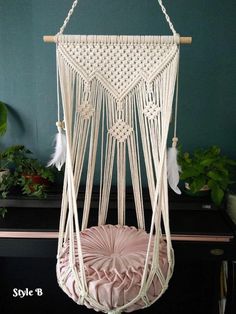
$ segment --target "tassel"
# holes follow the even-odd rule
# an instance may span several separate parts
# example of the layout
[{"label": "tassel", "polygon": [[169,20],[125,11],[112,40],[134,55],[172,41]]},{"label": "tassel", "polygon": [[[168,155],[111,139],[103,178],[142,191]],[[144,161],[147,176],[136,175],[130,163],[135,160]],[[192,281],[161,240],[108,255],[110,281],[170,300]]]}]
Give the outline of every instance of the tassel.
[{"label": "tassel", "polygon": [[178,154],[176,146],[179,138],[175,137],[172,140],[172,148],[171,146],[168,150],[167,161],[167,173],[168,181],[169,185],[174,192],[178,194],[181,194],[181,192],[179,188],[178,189],[179,177],[179,173],[181,170],[178,164],[177,160],[177,156]]},{"label": "tassel", "polygon": [[67,148],[66,141],[66,137],[64,129],[64,122],[60,121],[59,120],[56,124],[57,128],[58,128],[58,132],[55,137],[55,150],[51,157],[51,159],[48,163],[47,166],[56,166],[56,168],[60,171],[62,167],[66,160],[66,152]]}]

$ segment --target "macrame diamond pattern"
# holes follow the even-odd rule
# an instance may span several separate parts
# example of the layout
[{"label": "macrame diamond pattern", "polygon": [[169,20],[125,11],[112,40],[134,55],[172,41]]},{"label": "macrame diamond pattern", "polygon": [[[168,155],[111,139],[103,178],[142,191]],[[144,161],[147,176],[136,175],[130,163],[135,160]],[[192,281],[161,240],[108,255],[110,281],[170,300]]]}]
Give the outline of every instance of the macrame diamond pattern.
[{"label": "macrame diamond pattern", "polygon": [[75,68],[82,70],[87,80],[91,79],[97,72],[101,75],[104,81],[116,91],[117,95],[125,95],[130,90],[130,86],[138,79],[140,79],[140,74],[147,76],[157,72],[157,68],[162,64],[168,53],[170,53],[173,46],[168,44],[162,45],[153,44],[149,43],[137,44],[124,43],[120,44],[104,43],[101,44],[97,43],[80,43],[69,42],[65,43],[60,43],[59,51],[68,58],[69,55],[70,62]]},{"label": "macrame diamond pattern", "polygon": [[120,142],[124,142],[130,135],[133,131],[133,128],[128,125],[127,123],[120,119],[118,119],[116,123],[109,129],[108,133],[110,133],[116,140]]},{"label": "macrame diamond pattern", "polygon": [[95,111],[94,107],[90,104],[86,102],[87,103],[84,103],[78,106],[78,110],[77,110],[80,115],[81,115],[82,119],[88,119],[93,115]]},{"label": "macrame diamond pattern", "polygon": [[152,120],[160,114],[161,110],[162,109],[155,104],[156,103],[150,102],[145,106],[145,108],[143,110],[143,114],[150,120]]}]

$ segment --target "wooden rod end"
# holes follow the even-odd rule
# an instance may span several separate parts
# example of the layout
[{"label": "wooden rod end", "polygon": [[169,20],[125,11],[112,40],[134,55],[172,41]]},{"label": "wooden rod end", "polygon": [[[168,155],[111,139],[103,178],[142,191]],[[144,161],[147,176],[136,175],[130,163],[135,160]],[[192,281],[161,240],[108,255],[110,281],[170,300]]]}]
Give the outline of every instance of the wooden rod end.
[{"label": "wooden rod end", "polygon": [[192,37],[182,37],[181,35],[180,40],[180,44],[192,44]]},{"label": "wooden rod end", "polygon": [[46,43],[55,43],[55,39],[53,35],[44,35],[43,37],[43,41]]}]

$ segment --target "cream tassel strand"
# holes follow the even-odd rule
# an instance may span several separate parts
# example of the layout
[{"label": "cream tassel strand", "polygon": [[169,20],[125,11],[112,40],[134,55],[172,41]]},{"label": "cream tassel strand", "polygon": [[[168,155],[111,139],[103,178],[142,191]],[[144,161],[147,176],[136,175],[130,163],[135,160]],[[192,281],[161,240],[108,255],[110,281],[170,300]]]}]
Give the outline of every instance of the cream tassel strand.
[{"label": "cream tassel strand", "polygon": [[172,147],[168,148],[167,163],[167,173],[168,181],[169,185],[174,192],[178,194],[181,194],[181,192],[179,188],[178,189],[179,177],[179,173],[181,170],[179,164],[178,166],[177,158],[178,152],[176,146],[177,146],[178,138],[176,137],[175,136],[172,140]]},{"label": "cream tassel strand", "polygon": [[60,171],[62,167],[66,160],[66,149],[67,151],[66,139],[64,122],[62,121],[58,121],[56,124],[58,131],[58,132],[55,137],[55,150],[51,157],[51,160],[48,162],[47,166],[56,166],[56,168]]}]

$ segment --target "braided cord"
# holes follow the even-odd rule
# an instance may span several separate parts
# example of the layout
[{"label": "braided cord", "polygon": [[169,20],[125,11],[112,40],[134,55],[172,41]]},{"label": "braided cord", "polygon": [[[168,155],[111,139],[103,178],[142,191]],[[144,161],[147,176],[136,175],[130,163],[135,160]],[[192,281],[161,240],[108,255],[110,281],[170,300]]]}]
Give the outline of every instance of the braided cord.
[{"label": "braided cord", "polygon": [[174,36],[175,34],[176,36],[176,31],[173,25],[173,24],[170,19],[169,15],[168,15],[165,7],[162,2],[162,0],[158,0],[158,2],[166,19],[167,22]]},{"label": "braided cord", "polygon": [[[63,33],[66,27],[69,22],[71,17],[73,14],[74,10],[76,7],[79,1],[77,0],[75,0],[73,3],[71,8],[68,13],[66,18],[63,23],[63,24],[60,29],[58,33],[58,35],[64,34]],[[168,24],[174,36],[175,34],[176,36],[176,32],[172,22],[171,21],[169,15],[168,15],[165,7],[162,2],[162,0],[158,0],[158,2],[160,6]]]},{"label": "braided cord", "polygon": [[66,27],[69,22],[72,15],[76,6],[77,6],[78,2],[78,0],[75,0],[73,3],[73,4],[67,15],[66,19],[64,20],[63,25],[62,25],[58,34],[59,35],[63,34],[64,31]]}]

